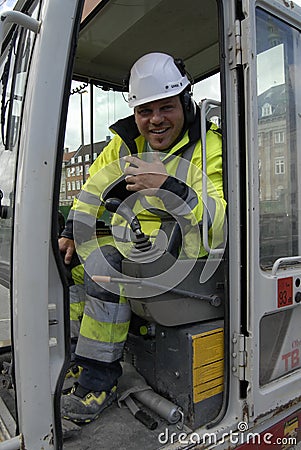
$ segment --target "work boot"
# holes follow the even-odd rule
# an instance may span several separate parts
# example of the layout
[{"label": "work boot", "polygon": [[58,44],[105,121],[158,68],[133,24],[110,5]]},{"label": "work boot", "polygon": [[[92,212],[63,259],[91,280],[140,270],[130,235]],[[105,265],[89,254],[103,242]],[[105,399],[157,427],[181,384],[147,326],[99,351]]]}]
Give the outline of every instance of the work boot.
[{"label": "work boot", "polygon": [[103,410],[114,402],[117,396],[116,391],[117,387],[115,386],[108,392],[103,391],[97,392],[86,389],[77,383],[75,383],[70,393],[61,397],[61,405],[62,417],[68,420],[70,420],[76,423],[87,423],[91,422],[97,418]]},{"label": "work boot", "polygon": [[83,369],[82,367],[74,363],[69,367],[66,374],[62,390],[62,393],[65,394],[70,393],[72,388],[74,384],[78,379]]}]

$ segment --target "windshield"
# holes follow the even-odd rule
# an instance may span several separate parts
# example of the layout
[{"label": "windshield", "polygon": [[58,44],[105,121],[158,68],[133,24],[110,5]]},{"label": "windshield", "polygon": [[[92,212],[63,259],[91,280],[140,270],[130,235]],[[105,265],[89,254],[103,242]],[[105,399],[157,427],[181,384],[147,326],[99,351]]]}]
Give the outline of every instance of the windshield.
[{"label": "windshield", "polygon": [[[133,113],[127,103],[127,93],[110,90],[104,90],[96,85],[73,81],[71,91],[65,137],[63,166],[62,171],[60,193],[60,210],[66,219],[74,198],[78,195],[89,174],[89,169],[91,164],[114,135],[109,128],[116,121]],[[220,75],[218,73],[194,84],[193,89],[193,97],[198,104],[206,97],[220,102]],[[220,117],[211,116],[211,120],[220,125]]]},{"label": "windshield", "polygon": [[300,33],[279,20],[258,9],[257,18],[257,93],[258,115],[258,132],[260,200],[260,262],[262,267],[270,267],[279,257],[289,257],[300,254],[298,236],[300,205],[300,194],[297,179],[298,166],[300,162],[297,150],[300,140],[300,131],[297,126],[298,115],[294,105],[300,103],[300,96],[299,81],[296,76],[296,69],[300,64]]}]

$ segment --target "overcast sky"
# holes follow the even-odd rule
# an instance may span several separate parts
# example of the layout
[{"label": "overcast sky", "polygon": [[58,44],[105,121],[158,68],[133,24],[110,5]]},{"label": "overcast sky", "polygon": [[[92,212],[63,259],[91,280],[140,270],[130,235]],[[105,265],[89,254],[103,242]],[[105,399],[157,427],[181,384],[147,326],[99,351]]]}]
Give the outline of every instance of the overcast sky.
[{"label": "overcast sky", "polygon": [[13,9],[14,6],[17,2],[17,0],[0,0],[0,12],[10,9]]},{"label": "overcast sky", "polygon": [[[94,113],[95,117],[94,124],[94,142],[105,140],[107,135],[112,135],[109,130],[109,126],[119,119],[128,116],[134,112],[127,104],[127,93],[123,95],[118,92],[104,92],[97,88],[97,92],[94,97]],[[90,143],[90,100],[89,87],[83,88],[84,93],[80,95],[76,93],[70,96],[68,117],[66,130],[65,147],[68,147],[70,151],[76,150],[81,144],[81,98],[82,96],[83,112],[84,136],[84,144]],[[194,86],[193,93],[194,99],[198,102],[205,98],[220,100],[219,75],[216,75]],[[79,86],[81,83],[73,83],[73,87]]]}]

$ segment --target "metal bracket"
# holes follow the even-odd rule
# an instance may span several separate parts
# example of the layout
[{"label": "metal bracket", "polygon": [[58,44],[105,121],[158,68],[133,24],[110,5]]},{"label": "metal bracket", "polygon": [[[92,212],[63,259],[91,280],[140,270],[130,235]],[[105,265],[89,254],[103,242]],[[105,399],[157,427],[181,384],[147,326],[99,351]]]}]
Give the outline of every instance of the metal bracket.
[{"label": "metal bracket", "polygon": [[225,248],[211,248],[209,244],[208,217],[208,202],[207,179],[207,158],[206,135],[207,131],[206,127],[206,123],[207,113],[212,109],[217,110],[221,108],[221,102],[211,99],[203,99],[201,103],[201,133],[202,155],[202,170],[204,175],[202,178],[202,192],[203,212],[202,225],[203,223],[202,231],[203,245],[204,247],[210,255],[215,254],[223,255]]},{"label": "metal bracket", "polygon": [[234,30],[230,30],[228,33],[229,40],[228,44],[229,58],[229,64],[231,69],[233,69],[242,64],[242,59],[241,36],[241,22],[238,20],[236,20],[234,26]]},{"label": "metal bracket", "polygon": [[286,257],[280,258],[275,261],[273,265],[271,274],[275,277],[277,273],[280,266],[281,265],[286,265],[300,264],[301,262],[301,256],[293,256],[291,257]]},{"label": "metal bracket", "polygon": [[[0,419],[0,442],[2,442],[3,440],[7,441],[12,439],[16,434],[16,423],[11,413],[2,398],[0,396],[0,414],[1,412]],[[8,446],[4,448],[11,449],[19,449],[23,447],[17,446]],[[18,439],[17,441],[20,446],[20,442]],[[0,443],[0,449],[2,449],[1,445],[3,445]]]},{"label": "metal bracket", "polygon": [[2,43],[5,36],[6,28],[7,28],[7,24],[11,23],[16,24],[32,31],[36,34],[40,32],[41,23],[42,22],[19,11],[13,11],[9,10],[4,12],[0,14],[0,44]]},{"label": "metal bracket", "polygon": [[41,21],[39,21],[19,11],[6,11],[2,13],[1,12],[0,18],[1,22],[12,23],[14,23],[32,31],[35,33],[38,33],[41,25]]},{"label": "metal bracket", "polygon": [[245,337],[243,334],[234,333],[232,339],[232,373],[240,379],[238,380],[245,380],[245,370],[247,363],[247,357]]}]

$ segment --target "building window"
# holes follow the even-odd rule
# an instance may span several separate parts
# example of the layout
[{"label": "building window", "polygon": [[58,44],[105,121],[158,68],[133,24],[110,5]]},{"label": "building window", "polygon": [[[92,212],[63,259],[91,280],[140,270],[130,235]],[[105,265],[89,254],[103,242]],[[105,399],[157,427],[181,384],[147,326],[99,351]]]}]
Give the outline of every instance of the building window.
[{"label": "building window", "polygon": [[97,156],[97,152],[94,152],[93,155],[93,160],[95,160],[96,159],[98,155]]},{"label": "building window", "polygon": [[76,188],[78,191],[81,187],[81,185],[80,180],[77,180],[76,183]]},{"label": "building window", "polygon": [[71,164],[73,165],[75,163],[75,159],[73,156],[71,159]]},{"label": "building window", "polygon": [[88,175],[89,173],[89,171],[90,165],[86,164],[85,167],[85,174]]},{"label": "building window", "polygon": [[80,156],[82,155],[78,156],[77,161],[78,163],[82,163],[82,156]]},{"label": "building window", "polygon": [[67,182],[67,190],[70,191],[71,191],[71,183],[69,182]]},{"label": "building window", "polygon": [[76,166],[76,176],[79,176],[80,174],[80,167],[78,166]]},{"label": "building window", "polygon": [[277,175],[286,173],[285,172],[285,164],[284,157],[279,157],[275,158],[275,174]]},{"label": "building window", "polygon": [[72,184],[72,190],[73,192],[76,188],[75,185],[75,181],[72,181],[71,186]]},{"label": "building window", "polygon": [[267,116],[272,115],[272,107],[269,103],[265,103],[262,108],[262,115],[263,117]]},{"label": "building window", "polygon": [[275,144],[280,144],[285,142],[284,135],[284,131],[280,132],[275,132],[274,135],[274,140]]},{"label": "building window", "polygon": [[85,154],[85,162],[89,161],[90,159],[90,155],[89,154]]},{"label": "building window", "polygon": [[70,177],[70,168],[67,168],[67,177]]}]

